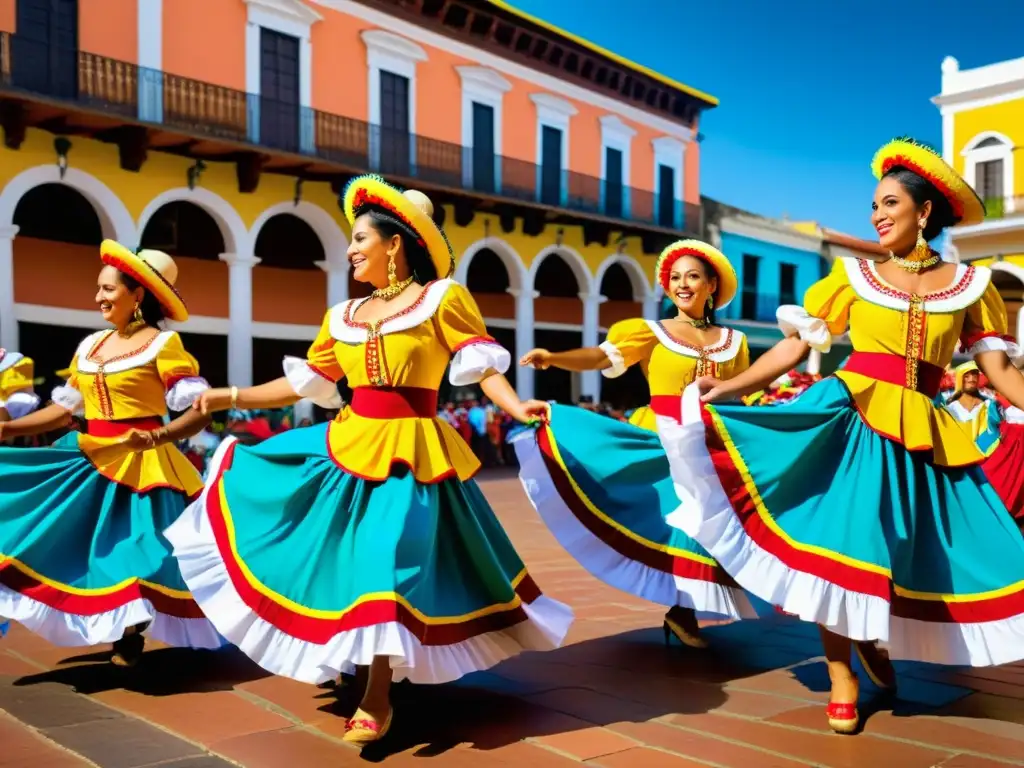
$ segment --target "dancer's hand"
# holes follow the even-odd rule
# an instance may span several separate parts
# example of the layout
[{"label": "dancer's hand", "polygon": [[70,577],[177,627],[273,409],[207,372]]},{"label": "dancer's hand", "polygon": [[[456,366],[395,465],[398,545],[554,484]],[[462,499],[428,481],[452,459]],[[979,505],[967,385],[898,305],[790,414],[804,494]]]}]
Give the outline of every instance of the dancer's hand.
[{"label": "dancer's hand", "polygon": [[550,420],[550,405],[546,402],[532,399],[521,402],[516,410],[509,413],[512,417],[521,423],[528,423],[535,420],[539,420],[546,423]]},{"label": "dancer's hand", "polygon": [[205,415],[221,411],[228,410],[231,406],[231,388],[212,388],[202,392],[193,403],[193,408]]},{"label": "dancer's hand", "polygon": [[714,377],[708,376],[698,378],[695,382],[701,394],[701,401],[705,403],[712,403],[721,400],[728,399],[733,395],[726,383]]},{"label": "dancer's hand", "polygon": [[519,364],[523,367],[531,367],[540,370],[546,370],[550,365],[550,360],[551,354],[547,349],[539,348],[535,348],[523,355],[520,359]]},{"label": "dancer's hand", "polygon": [[126,434],[122,440],[122,443],[131,450],[136,452],[140,452],[154,448],[156,444],[155,434],[151,431],[133,429]]}]

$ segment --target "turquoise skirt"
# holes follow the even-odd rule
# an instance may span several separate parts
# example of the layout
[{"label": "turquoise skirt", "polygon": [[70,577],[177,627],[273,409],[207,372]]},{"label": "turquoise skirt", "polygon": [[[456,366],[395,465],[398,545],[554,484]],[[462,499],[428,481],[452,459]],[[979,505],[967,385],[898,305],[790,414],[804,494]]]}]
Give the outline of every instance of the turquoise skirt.
[{"label": "turquoise skirt", "polygon": [[169,488],[157,488],[141,493],[103,477],[77,446],[78,433],[70,433],[48,448],[0,448],[0,616],[15,620],[59,646],[83,646],[116,641],[131,627],[148,622],[148,634],[169,645],[215,649],[223,643],[190,596],[162,531],[183,512],[188,501],[182,493]]},{"label": "turquoise skirt", "polygon": [[754,408],[732,405],[703,406],[694,387],[683,394],[683,425],[662,421],[659,425],[681,505],[667,520],[699,540],[743,588],[784,610],[856,640],[880,640],[895,658],[978,667],[1024,659],[1024,538],[978,466],[952,469],[933,465],[928,454],[910,451],[873,431],[861,418],[844,383],[833,377],[816,384],[786,408]]},{"label": "turquoise skirt", "polygon": [[553,405],[550,423],[522,433],[513,440],[520,465],[520,477],[529,499],[560,544],[588,571],[609,585],[658,604],[691,608],[709,616],[736,618],[757,618],[745,593],[694,538],[667,524],[664,518],[678,506],[665,453],[657,433],[576,407]]},{"label": "turquoise skirt", "polygon": [[327,424],[285,432],[250,448],[227,439],[215,453],[204,493],[167,532],[186,582],[204,611],[222,635],[268,671],[310,683],[324,682],[380,656],[390,656],[395,678],[421,683],[443,683],[491,666],[522,651],[551,649],[560,645],[573,619],[569,608],[541,594],[475,482],[449,479],[432,484],[417,483],[407,466],[395,463],[387,481],[367,481],[344,472],[327,452]]}]

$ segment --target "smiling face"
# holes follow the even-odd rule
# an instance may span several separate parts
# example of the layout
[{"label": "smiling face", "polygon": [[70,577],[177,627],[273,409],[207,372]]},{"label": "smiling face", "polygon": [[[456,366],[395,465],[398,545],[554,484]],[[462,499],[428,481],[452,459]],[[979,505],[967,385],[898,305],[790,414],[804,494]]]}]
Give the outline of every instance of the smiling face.
[{"label": "smiling face", "polygon": [[370,283],[376,287],[382,287],[388,285],[388,264],[391,258],[396,255],[401,247],[401,238],[397,235],[384,239],[375,227],[369,215],[365,214],[357,218],[353,226],[352,239],[347,255],[354,279],[360,282]]},{"label": "smiling face", "polygon": [[918,206],[903,185],[895,177],[887,176],[881,179],[877,185],[873,202],[871,221],[879,235],[879,241],[881,245],[897,255],[906,255],[915,247],[922,222],[926,222],[931,210],[931,202],[926,200],[922,206]]},{"label": "smiling face", "polygon": [[682,256],[675,261],[671,267],[667,294],[675,306],[683,313],[694,318],[703,318],[707,300],[717,289],[717,277],[708,277],[711,272],[704,261],[692,256]]},{"label": "smiling face", "polygon": [[971,371],[964,374],[963,378],[962,389],[964,393],[971,395],[977,395],[979,391],[980,377],[978,371]]},{"label": "smiling face", "polygon": [[144,294],[144,289],[140,287],[130,291],[122,280],[120,272],[114,267],[107,265],[102,268],[97,281],[98,290],[95,299],[103,316],[104,320],[119,328],[126,326],[131,320],[136,306],[141,302]]}]

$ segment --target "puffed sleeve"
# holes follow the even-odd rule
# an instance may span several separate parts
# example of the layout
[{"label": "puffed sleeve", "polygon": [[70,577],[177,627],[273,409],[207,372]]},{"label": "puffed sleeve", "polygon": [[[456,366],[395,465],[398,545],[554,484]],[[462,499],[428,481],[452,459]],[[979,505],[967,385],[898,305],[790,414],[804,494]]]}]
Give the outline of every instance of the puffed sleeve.
[{"label": "puffed sleeve", "polygon": [[283,361],[284,374],[296,394],[313,402],[324,409],[332,410],[340,408],[343,404],[341,397],[336,385],[345,375],[334,350],[335,341],[330,329],[332,313],[336,310],[331,309],[326,313],[320,329],[309,349],[305,360],[291,356],[286,356]]},{"label": "puffed sleeve", "polygon": [[68,368],[68,374],[65,384],[55,387],[51,395],[51,401],[72,413],[77,413],[82,408],[84,399],[80,391],[78,375],[78,359],[82,346],[90,343],[92,337],[88,337],[76,352]]},{"label": "puffed sleeve", "polygon": [[156,359],[157,369],[166,391],[165,400],[170,411],[181,412],[187,410],[201,393],[209,388],[208,382],[200,376],[198,363],[194,357],[186,351],[178,333],[172,333],[158,353]]},{"label": "puffed sleeve", "polygon": [[781,305],[776,313],[780,329],[786,337],[798,336],[816,350],[826,354],[831,349],[832,337],[845,332],[849,321],[850,308],[856,296],[849,282],[843,258],[836,258],[829,275],[812,285],[805,294],[803,307],[792,305]]},{"label": "puffed sleeve", "polygon": [[465,386],[477,383],[493,373],[504,374],[510,366],[511,358],[509,352],[487,333],[485,323],[477,305],[469,291],[460,284],[452,283],[447,290],[441,302],[436,318],[445,345],[452,355],[448,381],[454,386]]},{"label": "puffed sleeve", "polygon": [[598,345],[611,362],[611,366],[602,370],[602,375],[608,378],[616,378],[624,374],[629,367],[641,361],[649,358],[652,350],[657,343],[657,339],[648,322],[640,317],[616,322],[610,328],[605,341]]},{"label": "puffed sleeve", "polygon": [[1008,332],[1008,320],[1006,307],[995,285],[990,281],[985,291],[979,300],[968,307],[960,340],[962,349],[971,356],[990,351],[1005,351],[1010,358],[1018,358],[1023,353],[1015,339]]}]

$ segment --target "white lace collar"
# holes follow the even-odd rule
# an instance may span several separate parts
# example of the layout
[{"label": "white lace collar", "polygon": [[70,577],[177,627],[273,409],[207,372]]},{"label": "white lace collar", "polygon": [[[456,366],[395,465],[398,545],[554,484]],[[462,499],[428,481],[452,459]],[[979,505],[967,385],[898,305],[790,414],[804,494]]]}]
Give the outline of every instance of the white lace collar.
[{"label": "white lace collar", "polygon": [[709,361],[720,363],[724,363],[736,357],[743,343],[745,336],[741,331],[735,329],[723,327],[719,341],[702,349],[670,335],[660,322],[648,320],[648,325],[660,343],[671,351],[693,358],[700,358],[703,351]]},{"label": "white lace collar", "polygon": [[[980,299],[988,286],[992,272],[987,268],[958,264],[951,286],[923,297],[923,310],[930,313],[953,313],[968,307]],[[860,298],[874,304],[895,310],[906,311],[909,307],[910,295],[886,282],[878,273],[877,265],[873,260],[843,257],[850,284]]]},{"label": "white lace collar", "polygon": [[[428,284],[415,303],[406,309],[382,321],[379,332],[382,335],[404,331],[415,327],[430,319],[438,310],[445,295],[454,281],[450,279],[441,279]],[[332,308],[330,314],[329,327],[332,337],[343,343],[359,344],[365,342],[368,334],[368,324],[353,320],[356,309],[366,299],[351,299],[340,303]]]},{"label": "white lace collar", "polygon": [[[154,361],[159,353],[173,335],[174,331],[161,331],[151,341],[139,350],[127,356],[117,358],[104,364],[104,372],[108,374],[121,372],[146,365]],[[99,367],[97,363],[89,359],[89,355],[99,341],[111,332],[106,330],[96,332],[85,338],[79,346],[77,353],[77,364],[79,372],[89,374],[98,373]]]}]

